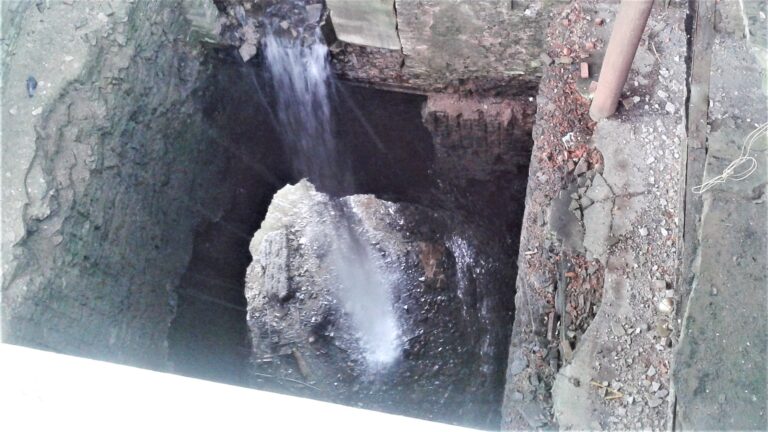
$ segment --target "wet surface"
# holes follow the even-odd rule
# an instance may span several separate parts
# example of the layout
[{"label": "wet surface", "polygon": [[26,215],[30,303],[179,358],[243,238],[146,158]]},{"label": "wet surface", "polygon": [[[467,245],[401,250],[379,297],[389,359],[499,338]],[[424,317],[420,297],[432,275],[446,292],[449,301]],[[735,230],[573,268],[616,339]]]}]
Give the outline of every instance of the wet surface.
[{"label": "wet surface", "polygon": [[[253,337],[254,378],[258,384],[309,397],[436,420],[488,428],[497,428],[506,357],[507,336],[513,312],[505,307],[505,289],[514,275],[513,256],[504,251],[503,237],[452,212],[411,204],[396,204],[361,195],[335,200],[303,183],[280,191],[250,249],[256,258],[247,275],[248,318]],[[340,261],[338,249],[349,246],[338,238],[340,224],[355,233],[357,255],[373,253],[367,264],[342,252]],[[390,294],[370,304],[381,280]],[[353,289],[367,300],[348,296],[349,282],[357,284]],[[389,315],[393,310],[396,318],[394,332],[388,331]],[[386,329],[386,334],[371,333],[369,327]],[[394,335],[397,351],[392,352],[389,335]],[[358,275],[354,278],[338,277],[338,273]],[[284,280],[290,288],[288,295],[283,294]],[[334,211],[324,215],[328,206]]]}]

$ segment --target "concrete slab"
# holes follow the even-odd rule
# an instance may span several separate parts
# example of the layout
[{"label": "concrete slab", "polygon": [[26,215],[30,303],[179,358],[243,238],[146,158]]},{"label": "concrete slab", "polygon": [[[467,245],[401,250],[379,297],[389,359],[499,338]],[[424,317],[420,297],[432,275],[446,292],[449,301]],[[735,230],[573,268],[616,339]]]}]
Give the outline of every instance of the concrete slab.
[{"label": "concrete slab", "polygon": [[706,201],[701,236],[701,262],[700,269],[688,306],[680,347],[676,355],[674,378],[677,395],[677,426],[684,430],[748,430],[765,429],[768,424],[766,413],[766,337],[768,330],[765,305],[767,280],[765,270],[768,266],[765,223],[768,206],[765,201],[757,203],[733,195],[721,193]]},{"label": "concrete slab", "polygon": [[587,190],[586,195],[591,199],[596,202],[597,202],[609,199],[613,197],[613,194],[610,188],[607,184],[601,174],[596,174],[589,189]]},{"label": "concrete slab", "polygon": [[[681,166],[682,147],[685,140],[684,111],[680,101],[685,100],[685,65],[679,61],[685,53],[683,25],[684,11],[656,8],[648,26],[654,30],[633,64],[625,95],[636,103],[622,106],[615,116],[597,124],[591,142],[602,154],[604,184],[596,176],[586,196],[597,201],[584,211],[585,247],[605,263],[602,302],[588,329],[577,342],[572,361],[559,371],[553,386],[553,403],[555,417],[561,429],[586,430],[603,429],[616,430],[667,429],[671,423],[670,408],[675,402],[669,387],[669,365],[677,329],[669,314],[675,303],[666,297],[676,290],[671,282],[677,267],[677,246],[681,231],[679,224],[683,206],[677,200],[682,183]],[[663,45],[665,51],[654,54]]]},{"label": "concrete slab", "polygon": [[439,0],[396,0],[398,30],[406,58],[403,68],[404,73],[419,76],[428,76],[435,80],[442,81],[482,77],[487,79],[526,75],[531,77],[540,75],[542,63],[538,59],[543,50],[549,4],[538,0],[515,2],[495,0],[451,1]]},{"label": "concrete slab", "polygon": [[636,228],[639,220],[641,220],[643,210],[648,207],[651,197],[647,195],[638,195],[633,197],[629,196],[621,196],[615,198],[613,210],[613,219],[611,227],[611,235],[615,237],[626,235]]},{"label": "concrete slab", "polygon": [[[679,346],[674,358],[673,383],[676,394],[676,429],[717,430],[765,430],[768,426],[767,401],[768,323],[766,297],[768,258],[768,204],[766,200],[768,177],[767,137],[763,136],[754,146],[755,172],[742,180],[720,183],[691,202],[686,209],[686,233],[682,280],[690,289]],[[720,174],[740,154],[745,137],[759,125],[768,121],[768,114],[765,109],[768,100],[764,85],[766,66],[754,44],[759,41],[742,38],[744,22],[736,2],[719,2],[717,6],[709,94],[706,151],[695,151],[689,159],[695,169],[688,172],[688,189]],[[748,165],[741,165],[734,172],[740,172]]]},{"label": "concrete slab", "polygon": [[653,130],[647,129],[653,126],[653,118],[644,124],[645,128],[629,122],[623,122],[617,119],[606,119],[605,126],[597,128],[593,139],[598,149],[602,152],[605,163],[605,169],[603,177],[615,195],[632,194],[639,194],[647,191],[647,181],[652,175],[650,171],[651,165],[647,163],[645,149],[640,143],[651,140]]},{"label": "concrete slab", "polygon": [[327,5],[330,10],[331,18],[336,35],[342,41],[354,44],[396,50],[401,50],[400,40],[397,31],[397,24],[393,0],[326,0]]},{"label": "concrete slab", "polygon": [[569,208],[572,201],[571,196],[576,190],[575,184],[568,190],[563,190],[557,198],[552,201],[552,205],[549,210],[547,219],[549,222],[549,228],[562,243],[565,250],[572,251],[583,251],[584,233],[584,228],[580,221]]}]

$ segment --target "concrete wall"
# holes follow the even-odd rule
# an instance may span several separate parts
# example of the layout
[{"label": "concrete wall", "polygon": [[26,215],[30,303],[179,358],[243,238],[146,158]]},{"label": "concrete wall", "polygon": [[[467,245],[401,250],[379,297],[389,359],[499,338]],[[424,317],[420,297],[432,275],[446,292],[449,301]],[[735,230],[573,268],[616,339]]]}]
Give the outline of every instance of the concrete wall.
[{"label": "concrete wall", "polygon": [[327,0],[327,5],[331,12],[334,29],[338,38],[345,42],[360,45],[397,50],[401,49],[398,33],[394,5],[394,0],[369,0],[365,1],[355,0]]},{"label": "concrete wall", "polygon": [[[361,25],[358,34],[349,34],[355,30],[346,19],[336,31],[341,42],[334,46],[334,59],[340,74],[346,78],[379,84],[385,84],[423,92],[454,90],[460,87],[476,92],[493,93],[503,92],[521,94],[532,91],[541,75],[543,46],[552,2],[543,0],[478,0],[472,1],[446,0],[431,0],[419,1],[397,0],[395,4],[396,33],[400,43],[395,50],[383,49],[383,45],[365,42],[370,29]],[[332,15],[357,16],[360,22],[373,22],[381,28],[392,28],[391,22],[383,20],[373,20],[358,11],[364,2],[337,1],[328,2]]]}]

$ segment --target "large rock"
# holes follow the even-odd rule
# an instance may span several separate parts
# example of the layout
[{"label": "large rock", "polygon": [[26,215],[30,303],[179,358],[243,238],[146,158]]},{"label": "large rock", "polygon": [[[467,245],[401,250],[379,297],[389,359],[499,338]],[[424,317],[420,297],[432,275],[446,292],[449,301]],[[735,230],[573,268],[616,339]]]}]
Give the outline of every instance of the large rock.
[{"label": "large rock", "polygon": [[254,259],[247,272],[248,323],[251,330],[255,378],[278,385],[294,386],[297,393],[378,409],[484,427],[498,426],[506,337],[510,317],[499,298],[511,276],[509,267],[503,266],[493,251],[500,247],[450,213],[412,205],[390,203],[365,194],[335,200],[317,191],[305,181],[277,192],[265,220],[250,246]]}]

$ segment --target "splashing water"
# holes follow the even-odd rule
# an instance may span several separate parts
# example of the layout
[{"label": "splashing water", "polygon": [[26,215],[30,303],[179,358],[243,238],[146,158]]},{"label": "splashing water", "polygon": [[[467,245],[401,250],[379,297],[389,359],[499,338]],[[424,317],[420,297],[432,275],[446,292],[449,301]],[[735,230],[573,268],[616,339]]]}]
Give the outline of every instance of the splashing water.
[{"label": "splashing water", "polygon": [[[337,223],[335,228],[336,240],[329,257],[338,283],[338,294],[356,330],[368,365],[375,370],[381,369],[390,364],[400,355],[400,333],[390,297],[391,279],[369,244],[361,239],[359,234],[354,231],[351,220],[345,222]],[[348,213],[343,213],[341,217],[348,217]]]},{"label": "splashing water", "polygon": [[[277,116],[283,140],[292,152],[296,170],[321,185],[348,173],[339,157],[334,138],[330,99],[331,70],[328,60],[328,50],[318,29],[312,28],[298,35],[281,36],[275,24],[264,39],[263,49],[267,68],[271,75],[277,101]],[[353,227],[354,212],[346,210],[346,205],[328,206],[327,213],[337,215],[328,219],[334,237],[330,257],[337,284],[337,295],[357,334],[364,358],[371,369],[378,370],[392,363],[400,353],[400,333],[391,298],[391,280],[369,243],[363,240]]]},{"label": "splashing water", "polygon": [[470,244],[463,238],[453,235],[446,244],[456,260],[456,264],[458,284],[458,295],[461,301],[463,317],[467,318],[469,314],[468,310],[470,305],[476,302],[476,292],[473,292],[470,280],[475,275],[472,273],[474,257],[474,251]]}]

